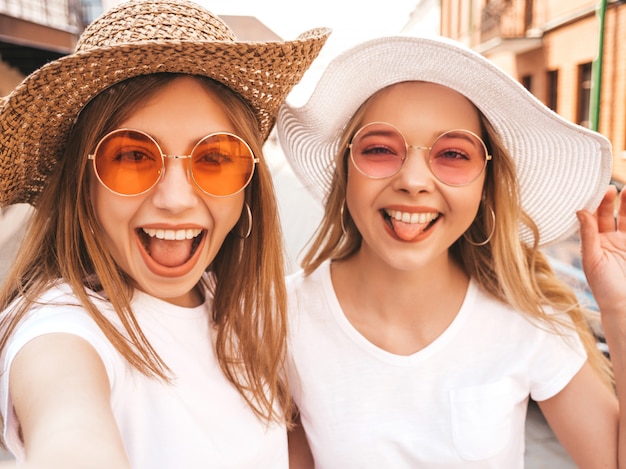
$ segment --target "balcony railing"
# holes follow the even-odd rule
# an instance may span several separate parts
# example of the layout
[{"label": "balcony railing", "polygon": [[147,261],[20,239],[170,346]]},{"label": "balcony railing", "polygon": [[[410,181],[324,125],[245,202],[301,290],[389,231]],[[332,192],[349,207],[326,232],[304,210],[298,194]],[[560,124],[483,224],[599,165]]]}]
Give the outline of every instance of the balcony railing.
[{"label": "balcony railing", "polygon": [[32,22],[41,25],[70,32],[80,32],[84,27],[84,22],[82,9],[80,0],[0,0],[0,14],[15,18]]},{"label": "balcony railing", "polygon": [[533,17],[532,6],[532,0],[521,1],[507,0],[489,0],[481,12],[481,42],[485,42],[494,38],[519,38],[526,37],[528,31],[532,26]]}]

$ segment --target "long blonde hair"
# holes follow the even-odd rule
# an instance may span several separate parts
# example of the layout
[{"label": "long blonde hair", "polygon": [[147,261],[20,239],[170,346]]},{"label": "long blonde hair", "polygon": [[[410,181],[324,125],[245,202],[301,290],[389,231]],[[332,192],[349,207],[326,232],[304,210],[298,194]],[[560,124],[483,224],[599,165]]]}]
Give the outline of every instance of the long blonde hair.
[{"label": "long blonde hair", "polygon": [[[593,332],[598,316],[581,306],[573,290],[556,276],[545,256],[538,248],[538,231],[534,222],[521,208],[518,181],[514,162],[494,129],[485,117],[479,112],[484,140],[493,159],[487,166],[483,199],[476,218],[466,232],[450,248],[451,255],[459,264],[482,288],[501,301],[510,305],[530,318],[555,332],[568,326],[546,311],[550,307],[568,314],[585,347],[590,363],[605,383],[612,388],[613,376],[610,362],[598,349]],[[302,260],[303,271],[308,275],[327,259],[340,260],[348,258],[358,251],[362,238],[345,205],[349,153],[348,146],[368,105],[382,90],[380,90],[363,103],[347,124],[339,142],[331,188],[326,200],[323,218]],[[519,240],[519,224],[526,226],[534,234],[535,244],[528,246]],[[490,241],[482,246],[474,246],[467,238],[477,241],[485,240],[491,234]],[[496,219],[490,216],[492,209]]]},{"label": "long blonde hair", "polygon": [[[60,278],[70,286],[79,301],[118,351],[140,372],[156,379],[171,380],[170,371],[143,334],[130,307],[135,283],[115,262],[102,237],[91,203],[89,187],[91,174],[88,169],[86,156],[101,137],[118,126],[141,103],[180,75],[172,74],[153,74],[121,82],[95,97],[82,111],[69,137],[63,157],[46,183],[22,246],[0,292],[0,310],[5,310],[14,300],[19,299],[17,306],[0,318],[0,352],[6,347],[8,339],[20,320],[41,294]],[[245,190],[245,200],[252,212],[252,225],[249,237],[243,238],[249,223],[245,209],[235,227],[227,236],[220,250],[207,270],[215,280],[213,290],[212,318],[217,328],[216,353],[222,370],[260,418],[269,421],[290,421],[291,402],[283,371],[286,342],[286,312],[282,236],[270,173],[262,155],[263,142],[252,111],[238,95],[224,85],[204,77],[196,78],[221,101],[238,134],[250,145],[255,155],[260,159],[251,182]],[[95,307],[88,294],[88,289],[104,292],[123,325],[123,330],[116,329]]]}]

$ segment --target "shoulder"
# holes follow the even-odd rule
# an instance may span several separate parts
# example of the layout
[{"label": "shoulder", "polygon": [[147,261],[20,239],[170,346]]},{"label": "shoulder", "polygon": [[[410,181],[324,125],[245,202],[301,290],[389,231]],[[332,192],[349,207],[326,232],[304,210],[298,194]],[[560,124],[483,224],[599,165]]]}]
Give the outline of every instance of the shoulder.
[{"label": "shoulder", "polygon": [[471,305],[473,317],[478,317],[484,321],[484,326],[491,324],[496,330],[507,331],[518,334],[532,334],[539,337],[556,335],[563,336],[577,335],[571,319],[567,313],[545,305],[542,308],[544,314],[543,318],[515,307],[493,296],[472,280],[466,301]]},{"label": "shoulder", "polygon": [[[565,311],[557,310],[546,305],[543,306],[543,317],[519,310],[510,305],[499,300],[477,287],[475,307],[471,314],[473,318],[470,327],[475,336],[484,338],[489,337],[491,342],[502,345],[502,350],[508,349],[514,353],[508,358],[511,362],[517,359],[530,364],[528,368],[532,377],[536,396],[544,396],[550,393],[545,389],[558,389],[577,372],[587,356],[584,346],[571,318]],[[513,343],[513,349],[508,348]]]},{"label": "shoulder", "polygon": [[313,310],[328,307],[328,302],[334,303],[333,299],[335,296],[330,273],[330,262],[327,261],[322,264],[314,271],[307,275],[301,270],[290,275],[286,279],[286,289],[288,301],[288,307],[291,312],[301,310]]},{"label": "shoulder", "polygon": [[303,289],[318,288],[326,282],[330,280],[330,261],[328,260],[324,262],[315,270],[308,275],[301,269],[291,274],[286,277],[287,292],[292,293]]},{"label": "shoulder", "polygon": [[[53,324],[57,323],[61,324],[65,323],[70,324],[74,323],[86,325],[95,325],[95,323],[68,284],[61,282],[57,282],[39,295],[28,307],[27,311],[20,323],[19,328],[31,327],[35,324]],[[97,305],[99,308],[108,303],[104,298],[94,292],[87,290],[87,293]],[[10,314],[12,309],[16,308],[23,299],[19,299],[10,306],[5,313]]]},{"label": "shoulder", "polygon": [[[73,293],[69,285],[62,282],[57,282],[39,295],[29,306],[25,314],[20,320],[8,339],[5,347],[2,352],[3,367],[9,366],[18,351],[31,341],[42,336],[52,334],[67,334],[80,337],[101,353],[110,350],[112,346],[98,325]],[[94,292],[88,291],[99,309],[107,309],[108,302]],[[20,299],[13,303],[3,314],[11,314],[13,310],[19,306]]]}]

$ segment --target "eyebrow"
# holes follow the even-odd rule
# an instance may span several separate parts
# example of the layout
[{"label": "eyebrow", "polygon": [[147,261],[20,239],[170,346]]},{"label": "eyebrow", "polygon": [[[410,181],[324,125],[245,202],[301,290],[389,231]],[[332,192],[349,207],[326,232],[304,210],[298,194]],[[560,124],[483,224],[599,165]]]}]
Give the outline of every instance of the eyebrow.
[{"label": "eyebrow", "polygon": [[[460,138],[470,143],[475,146],[480,146],[477,145],[478,141],[472,138],[472,135],[464,132],[472,132],[466,129],[450,129],[452,130],[445,131],[438,134],[437,138],[441,137],[444,133],[448,133],[451,137]],[[479,136],[476,134],[477,138]]]},{"label": "eyebrow", "polygon": [[[389,136],[398,133],[398,131],[394,129],[368,129],[361,135],[365,137],[368,136]],[[399,134],[403,135],[401,132]]]},{"label": "eyebrow", "polygon": [[[477,134],[467,129],[453,128],[454,129],[441,130],[437,130],[432,133],[433,137],[432,138],[431,145],[433,143],[444,134],[448,133],[451,138],[459,138],[465,140],[473,146],[480,149],[481,147],[480,142],[473,139],[471,134],[473,134],[481,140],[483,139]],[[391,124],[382,122],[375,123],[386,126],[390,128],[378,128],[374,127],[365,131],[361,135],[360,133],[363,128],[359,129],[352,138],[352,141],[358,133],[363,137],[389,136],[399,132],[406,144],[412,147],[419,146],[408,142],[404,133]],[[365,127],[372,124],[366,124]]]}]

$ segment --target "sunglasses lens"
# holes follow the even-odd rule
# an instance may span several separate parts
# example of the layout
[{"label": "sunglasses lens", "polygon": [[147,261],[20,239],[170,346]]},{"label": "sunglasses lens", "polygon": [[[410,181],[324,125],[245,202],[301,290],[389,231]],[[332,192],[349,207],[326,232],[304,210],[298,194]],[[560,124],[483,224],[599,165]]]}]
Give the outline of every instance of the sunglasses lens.
[{"label": "sunglasses lens", "polygon": [[130,130],[118,130],[109,134],[102,139],[95,150],[94,163],[97,176],[104,185],[114,192],[124,195],[137,195],[149,190],[159,179],[163,165],[160,151],[154,141],[148,136],[139,132]]},{"label": "sunglasses lens", "polygon": [[440,135],[431,147],[430,154],[430,166],[433,173],[440,181],[452,186],[460,186],[470,183],[480,175],[485,167],[487,154],[484,142],[471,132],[460,130],[453,130]]},{"label": "sunglasses lens", "polygon": [[365,126],[359,130],[352,140],[351,151],[351,157],[354,164],[358,170],[367,176],[374,178],[382,178],[390,176],[397,172],[400,168],[406,155],[406,145],[403,136],[394,128],[386,124],[374,123]]},{"label": "sunglasses lens", "polygon": [[[110,133],[99,142],[93,156],[95,171],[101,182],[113,192],[123,195],[139,195],[149,190],[159,181],[163,168],[163,158],[156,142],[146,134],[138,131],[122,129]],[[255,162],[253,154],[246,142],[234,135],[221,133],[207,136],[196,145],[191,155],[191,172],[193,180],[206,193],[216,196],[227,196],[235,194],[247,186],[252,177]]]},{"label": "sunglasses lens", "polygon": [[[468,131],[460,130],[453,130],[440,135],[433,144],[429,152],[429,162],[431,170],[435,177],[445,184],[453,186],[460,186],[470,183],[480,175],[485,167],[487,159],[487,153],[484,143],[479,137]],[[360,172],[371,178],[382,178],[389,177],[399,171],[406,157],[406,142],[399,130],[389,124],[379,123],[373,123],[363,127],[355,134],[350,148],[352,161]]]},{"label": "sunglasses lens", "polygon": [[254,156],[248,144],[235,135],[227,134],[214,134],[206,137],[197,144],[192,153],[191,166],[192,177],[197,185],[208,194],[216,196],[227,196],[235,194],[247,186],[252,177],[254,166]]}]

